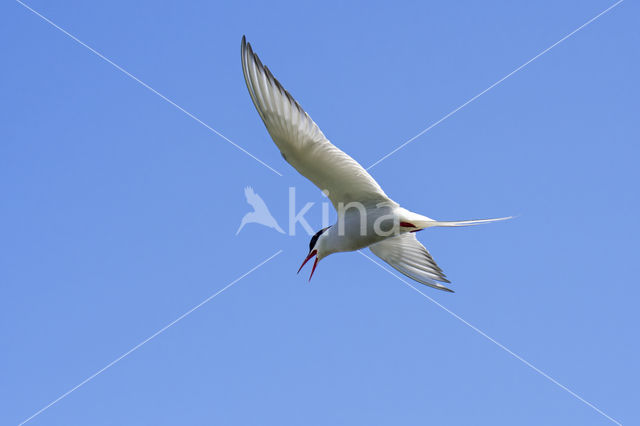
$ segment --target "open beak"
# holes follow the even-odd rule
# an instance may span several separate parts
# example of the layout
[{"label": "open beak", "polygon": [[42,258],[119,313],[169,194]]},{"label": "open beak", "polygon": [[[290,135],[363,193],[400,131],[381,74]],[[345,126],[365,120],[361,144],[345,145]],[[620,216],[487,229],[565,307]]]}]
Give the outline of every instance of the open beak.
[{"label": "open beak", "polygon": [[[310,259],[317,255],[317,250],[312,250],[308,255],[303,262],[298,271],[299,274],[299,272]],[[318,258],[316,257],[309,279],[310,282],[316,268],[318,262]]]}]

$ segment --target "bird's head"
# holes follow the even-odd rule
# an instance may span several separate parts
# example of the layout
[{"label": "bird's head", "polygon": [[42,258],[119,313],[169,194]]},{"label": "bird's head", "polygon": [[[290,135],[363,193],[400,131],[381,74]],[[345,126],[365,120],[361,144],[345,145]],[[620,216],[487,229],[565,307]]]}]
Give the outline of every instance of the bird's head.
[{"label": "bird's head", "polygon": [[326,251],[325,246],[325,239],[327,235],[325,232],[331,227],[327,227],[322,229],[312,236],[309,245],[309,252],[307,256],[300,267],[298,273],[311,258],[316,257],[313,266],[309,279],[310,282],[317,265],[320,260],[330,254]]}]

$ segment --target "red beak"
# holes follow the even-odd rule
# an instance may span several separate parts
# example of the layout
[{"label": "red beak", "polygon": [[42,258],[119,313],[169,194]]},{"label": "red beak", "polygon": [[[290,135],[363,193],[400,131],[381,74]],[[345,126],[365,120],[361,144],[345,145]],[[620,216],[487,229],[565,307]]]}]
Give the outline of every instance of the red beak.
[{"label": "red beak", "polygon": [[[308,255],[303,262],[298,271],[299,274],[299,272],[310,259],[317,255],[317,250],[312,250]],[[316,257],[309,280],[310,281],[316,268],[318,262],[318,258]]]}]

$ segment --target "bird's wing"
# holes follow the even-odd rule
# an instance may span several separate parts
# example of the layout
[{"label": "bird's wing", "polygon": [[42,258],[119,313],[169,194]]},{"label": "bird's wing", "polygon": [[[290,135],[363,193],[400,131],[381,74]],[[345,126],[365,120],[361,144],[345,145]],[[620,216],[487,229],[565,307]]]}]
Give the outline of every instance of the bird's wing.
[{"label": "bird's wing", "polygon": [[329,142],[317,125],[288,92],[282,86],[252,50],[251,46],[243,36],[241,53],[244,77],[251,97],[269,133],[286,161],[323,191],[328,191],[328,196],[337,210],[340,202],[346,204],[352,201],[372,203],[391,202],[379,185],[361,165],[348,155]]},{"label": "bird's wing", "polygon": [[252,204],[252,200],[254,199],[255,195],[255,193],[252,187],[250,186],[246,186],[248,187],[245,187],[244,191],[246,199],[249,204]]},{"label": "bird's wing", "polygon": [[266,210],[268,213],[268,209],[262,198],[254,191],[252,187],[249,186],[245,188],[245,196],[248,204],[250,204],[254,209],[257,213],[258,211],[262,212]]},{"label": "bird's wing", "polygon": [[398,271],[412,279],[426,285],[442,290],[453,292],[441,284],[450,282],[435,262],[427,250],[416,238],[415,233],[404,233],[373,244],[369,246],[370,250],[377,256],[386,262]]}]

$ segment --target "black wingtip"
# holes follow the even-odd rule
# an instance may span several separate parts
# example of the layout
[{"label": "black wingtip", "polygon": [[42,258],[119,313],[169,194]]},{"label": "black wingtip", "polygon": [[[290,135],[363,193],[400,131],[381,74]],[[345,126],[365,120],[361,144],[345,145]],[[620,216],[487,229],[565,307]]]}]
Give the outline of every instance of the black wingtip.
[{"label": "black wingtip", "polygon": [[455,293],[455,291],[447,287],[440,285],[434,288],[437,288],[438,290],[447,291],[445,292]]}]

